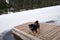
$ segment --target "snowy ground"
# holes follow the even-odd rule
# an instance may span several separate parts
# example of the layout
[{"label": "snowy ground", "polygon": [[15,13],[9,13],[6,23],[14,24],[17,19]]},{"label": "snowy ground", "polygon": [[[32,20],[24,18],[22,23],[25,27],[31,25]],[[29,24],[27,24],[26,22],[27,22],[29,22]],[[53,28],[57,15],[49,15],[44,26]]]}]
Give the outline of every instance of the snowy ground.
[{"label": "snowy ground", "polygon": [[[60,22],[60,5],[56,6],[54,6],[50,7],[42,8],[30,10],[21,12],[17,12],[13,14],[12,12],[9,14],[0,15],[0,35],[5,31],[12,29],[14,26],[22,24],[27,22],[31,22],[34,21],[39,20],[39,22],[44,22],[52,20],[56,21],[53,23],[55,23],[59,24]],[[0,38],[1,38],[1,37],[0,36]]]}]

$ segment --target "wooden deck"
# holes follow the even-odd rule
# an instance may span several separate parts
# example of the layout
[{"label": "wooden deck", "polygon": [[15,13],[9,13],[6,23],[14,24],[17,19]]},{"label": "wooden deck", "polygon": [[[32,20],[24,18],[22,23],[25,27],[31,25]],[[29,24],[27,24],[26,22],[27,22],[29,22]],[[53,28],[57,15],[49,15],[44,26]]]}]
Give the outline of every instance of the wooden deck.
[{"label": "wooden deck", "polygon": [[[14,28],[13,28],[13,33],[19,36],[20,35],[20,37],[22,37],[22,39],[24,39],[27,40],[28,39],[28,40],[34,39],[34,40],[60,40],[60,26],[59,25],[49,24],[48,23],[40,23],[40,29],[38,29],[38,33],[35,33],[34,34],[31,31],[28,26],[29,24],[31,24],[32,22],[25,23],[21,25],[19,25]],[[22,35],[23,35],[23,36]],[[25,37],[24,37],[25,36]]]}]

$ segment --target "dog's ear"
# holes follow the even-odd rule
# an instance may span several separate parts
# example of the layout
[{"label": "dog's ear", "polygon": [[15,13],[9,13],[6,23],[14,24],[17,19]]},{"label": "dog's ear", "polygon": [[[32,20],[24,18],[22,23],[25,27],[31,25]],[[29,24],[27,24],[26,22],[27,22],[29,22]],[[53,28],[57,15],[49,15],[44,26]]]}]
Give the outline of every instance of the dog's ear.
[{"label": "dog's ear", "polygon": [[38,21],[38,20],[34,22],[36,23],[40,22]]}]

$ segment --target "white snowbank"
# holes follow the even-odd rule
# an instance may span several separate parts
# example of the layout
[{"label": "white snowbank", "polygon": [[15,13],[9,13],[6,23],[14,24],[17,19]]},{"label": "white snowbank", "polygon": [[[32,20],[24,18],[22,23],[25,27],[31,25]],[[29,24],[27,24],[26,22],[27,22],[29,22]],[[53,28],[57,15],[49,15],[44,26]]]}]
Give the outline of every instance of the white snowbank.
[{"label": "white snowbank", "polygon": [[4,32],[3,31],[12,29],[14,26],[28,22],[35,21],[36,20],[40,20],[38,21],[43,22],[51,20],[60,20],[60,5],[56,6],[55,6],[43,8],[35,9],[26,11],[13,13],[2,15],[0,17],[0,33]]}]

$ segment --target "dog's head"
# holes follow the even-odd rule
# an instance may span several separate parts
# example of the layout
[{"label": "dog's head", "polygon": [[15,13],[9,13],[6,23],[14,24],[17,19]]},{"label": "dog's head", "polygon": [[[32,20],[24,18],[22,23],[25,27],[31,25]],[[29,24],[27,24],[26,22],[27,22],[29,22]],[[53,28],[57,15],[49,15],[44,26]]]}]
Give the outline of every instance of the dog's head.
[{"label": "dog's head", "polygon": [[29,28],[33,28],[33,24],[29,24]]}]

